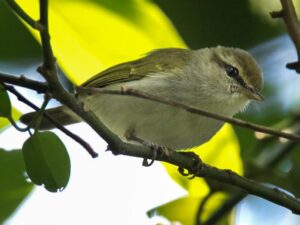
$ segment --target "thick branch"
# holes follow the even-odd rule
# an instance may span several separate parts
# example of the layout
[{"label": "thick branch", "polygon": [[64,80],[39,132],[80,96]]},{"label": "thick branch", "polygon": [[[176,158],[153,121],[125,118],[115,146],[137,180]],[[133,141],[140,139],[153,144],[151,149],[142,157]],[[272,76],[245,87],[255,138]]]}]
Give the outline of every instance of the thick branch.
[{"label": "thick branch", "polygon": [[[240,176],[234,172],[230,170],[222,170],[203,163],[198,171],[199,177],[205,177],[214,179],[240,188],[247,191],[248,194],[252,194],[261,197],[274,203],[288,208],[293,212],[300,215],[300,201],[293,197],[281,191],[276,188],[270,188],[246,178]],[[159,160],[171,163],[180,167],[191,169],[194,161],[191,157],[188,157],[177,152],[173,152],[170,156],[163,156],[157,160]],[[124,155],[130,155],[128,151]],[[148,151],[147,158],[150,156]]]},{"label": "thick branch", "polygon": [[[98,117],[93,114],[93,112],[83,110],[81,105],[74,96],[71,95],[64,90],[59,83],[54,83],[50,80],[49,84],[53,85],[55,98],[67,106],[80,116],[109,144],[109,149],[115,154],[120,154],[124,155],[150,159],[153,157],[151,149],[145,146],[137,145],[128,143],[124,143],[101,122]],[[200,176],[204,176],[236,186],[246,191],[250,194],[256,195],[290,209],[295,213],[300,214],[300,202],[294,198],[282,192],[264,186],[246,178],[242,177],[231,171],[227,170],[221,170],[203,163],[202,167],[197,172]],[[194,166],[194,160],[192,157],[184,156],[174,150],[170,156],[159,156],[156,160],[164,161],[192,171]]]},{"label": "thick branch", "polygon": [[[220,220],[225,215],[231,211],[234,206],[244,199],[247,195],[247,193],[241,192],[237,193],[236,193],[227,200],[226,200],[224,204],[219,208],[207,219],[203,225],[211,225],[216,224],[216,222]],[[272,157],[270,156],[264,166],[266,168],[273,168],[277,166],[282,160],[286,158],[293,149],[297,146],[297,142],[288,142],[281,146],[281,148],[277,154]],[[250,177],[255,178],[255,174],[249,174],[248,172],[247,176]],[[300,132],[299,128],[296,132],[298,135]],[[259,156],[257,160],[258,161],[260,161]]]},{"label": "thick branch", "polygon": [[222,121],[227,122],[231,124],[257,131],[275,136],[284,138],[295,141],[300,142],[300,136],[295,134],[288,133],[275,130],[264,126],[233,118],[210,112],[188,105],[178,102],[161,97],[153,95],[147,93],[132,89],[112,90],[103,89],[86,87],[79,87],[78,90],[88,91],[92,93],[98,93],[118,95],[127,95],[154,101],[173,106],[179,108],[181,108],[189,112]]},{"label": "thick branch", "polygon": [[[48,31],[47,12],[48,0],[40,0],[41,14],[41,22],[45,29],[40,30],[44,54],[44,64],[39,70],[41,74],[45,77],[48,82],[50,89],[52,95],[63,104],[67,106],[80,116],[84,120],[109,144],[109,149],[114,152],[112,153],[151,159],[153,154],[150,148],[145,146],[122,142],[120,138],[110,131],[99,119],[93,112],[84,110],[80,102],[72,95],[64,90],[58,80],[55,68],[53,55],[50,43],[50,36]],[[202,176],[218,180],[241,188],[252,194],[259,196],[289,209],[295,213],[300,214],[300,202],[296,199],[278,190],[272,189],[248,179],[240,176],[233,172],[228,170],[221,170],[203,163],[196,173],[198,176]],[[173,151],[168,155],[157,156],[157,160],[164,161],[188,170],[193,172],[195,159],[189,155],[185,155],[175,151]]]},{"label": "thick branch", "polygon": [[281,0],[282,10],[278,12],[271,12],[271,17],[276,18],[282,17],[284,21],[287,28],[288,33],[294,44],[297,52],[298,57],[298,61],[296,62],[288,63],[287,66],[289,69],[293,69],[298,73],[300,73],[300,36],[299,23],[298,21],[296,12],[292,0]]},{"label": "thick branch", "polygon": [[[45,70],[54,71],[56,70],[55,61],[50,41],[49,27],[48,16],[48,0],[40,0],[40,19],[39,21],[43,28],[43,29],[40,30],[40,34],[43,51],[43,67]],[[47,75],[45,78],[47,79]]]}]

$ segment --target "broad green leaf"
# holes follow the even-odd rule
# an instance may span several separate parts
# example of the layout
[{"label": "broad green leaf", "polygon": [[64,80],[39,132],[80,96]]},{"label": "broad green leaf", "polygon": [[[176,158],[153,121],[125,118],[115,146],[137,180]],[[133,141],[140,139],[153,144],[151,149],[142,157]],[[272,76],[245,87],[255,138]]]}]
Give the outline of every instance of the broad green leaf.
[{"label": "broad green leaf", "polygon": [[25,171],[25,166],[23,161],[22,152],[19,150],[6,151],[0,148],[0,210],[0,224],[2,224],[18,207],[26,197],[32,191],[33,185],[27,181],[24,175]]},{"label": "broad green leaf", "polygon": [[[226,123],[221,130],[208,142],[202,145],[191,150],[198,154],[202,160],[204,162],[222,169],[230,169],[238,173],[238,174],[242,174],[243,170],[241,161],[240,156],[239,144],[232,127]],[[181,186],[188,191],[190,195],[195,196],[203,197],[208,194],[209,188],[206,183],[204,179],[194,179],[190,180],[183,176],[179,174],[176,167],[166,163],[164,163],[165,167],[172,178]]]},{"label": "broad green leaf", "polygon": [[5,88],[0,84],[0,117],[7,117],[5,118],[11,117],[12,109],[10,99]]},{"label": "broad green leaf", "polygon": [[[49,3],[49,14],[51,41],[55,55],[61,67],[70,78],[78,85],[105,68],[115,64],[136,58],[141,57],[141,55],[154,49],[168,47],[185,47],[184,43],[177,33],[168,19],[156,5],[147,0],[116,0],[111,2],[104,0],[77,0],[73,1],[65,0],[51,0]],[[38,1],[34,0],[18,0],[17,2],[31,15],[35,18],[38,18]],[[38,32],[33,31],[34,36],[39,40]]]},{"label": "broad green leaf", "polygon": [[66,149],[64,145],[57,135],[52,132],[46,131],[48,132],[37,132],[32,135],[24,144],[22,149],[27,173],[32,182],[38,185],[43,185],[48,191],[55,192],[59,190],[63,190],[67,185],[69,180],[70,174],[70,159]]},{"label": "broad green leaf", "polygon": [[[150,218],[153,215],[157,215],[163,216],[172,222],[179,222],[185,225],[194,225],[196,220],[197,211],[203,198],[194,196],[187,196],[189,197],[184,197],[165,204],[156,208],[151,210],[147,213]],[[209,198],[209,199],[205,204],[204,209],[201,215],[201,221],[205,221],[214,211],[214,209],[218,207],[223,203],[225,199],[225,195],[221,193],[216,193]],[[217,225],[224,225],[229,224],[229,218],[227,217],[221,220]]]}]

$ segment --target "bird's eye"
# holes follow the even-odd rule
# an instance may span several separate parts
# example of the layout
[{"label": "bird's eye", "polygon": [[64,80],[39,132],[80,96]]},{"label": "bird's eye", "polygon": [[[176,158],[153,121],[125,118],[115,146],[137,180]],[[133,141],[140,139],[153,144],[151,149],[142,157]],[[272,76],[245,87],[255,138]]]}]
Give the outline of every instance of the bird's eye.
[{"label": "bird's eye", "polygon": [[231,77],[235,77],[239,76],[239,72],[237,68],[233,66],[229,65],[228,64],[225,68],[226,72],[227,75]]}]

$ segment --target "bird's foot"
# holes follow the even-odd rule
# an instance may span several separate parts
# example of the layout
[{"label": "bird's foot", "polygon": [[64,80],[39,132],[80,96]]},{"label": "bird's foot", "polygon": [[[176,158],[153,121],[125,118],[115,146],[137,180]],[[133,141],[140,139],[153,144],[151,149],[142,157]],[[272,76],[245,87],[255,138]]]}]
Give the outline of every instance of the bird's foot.
[{"label": "bird's foot", "polygon": [[146,167],[148,167],[152,165],[157,158],[163,156],[167,156],[171,155],[172,149],[169,148],[165,146],[161,146],[156,144],[157,143],[149,142],[138,137],[134,134],[134,129],[131,129],[127,131],[125,135],[126,139],[131,141],[135,141],[145,146],[149,147],[152,151],[152,156],[149,162],[147,158],[142,159],[144,160],[143,161],[142,165]]},{"label": "bird's foot", "polygon": [[192,168],[186,171],[185,170],[184,168],[180,167],[178,169],[179,173],[184,176],[191,176],[187,178],[190,179],[192,179],[200,174],[201,169],[202,165],[202,161],[201,160],[197,154],[193,152],[180,152],[180,154],[182,154],[187,155],[192,157],[194,162]]}]

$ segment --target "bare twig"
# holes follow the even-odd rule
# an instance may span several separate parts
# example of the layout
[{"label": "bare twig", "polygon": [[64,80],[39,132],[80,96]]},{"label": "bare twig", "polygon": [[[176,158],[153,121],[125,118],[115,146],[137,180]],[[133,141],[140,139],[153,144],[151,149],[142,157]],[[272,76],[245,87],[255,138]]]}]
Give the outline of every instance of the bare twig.
[{"label": "bare twig", "polygon": [[[58,122],[51,117],[47,112],[43,112],[45,113],[43,115],[58,129],[71,138],[78,143],[94,158],[96,158],[98,155],[92,148],[90,145],[77,135],[73,133],[69,130],[67,129]],[[20,101],[31,107],[33,109],[37,111],[41,110],[40,109],[40,108],[31,102],[26,98],[12,86],[10,85],[5,85],[5,88],[10,92],[15,95],[18,99]]]},{"label": "bare twig", "polygon": [[18,5],[15,0],[6,0],[7,3],[19,17],[20,17],[29,25],[33,28],[39,30],[41,30],[41,26],[40,26],[39,22],[38,22],[33,19]]},{"label": "bare twig", "polygon": [[201,199],[196,215],[195,219],[196,217],[195,224],[198,225],[202,225],[202,222],[201,217],[203,213],[205,210],[205,206],[208,201],[212,196],[215,192],[210,190],[210,191],[206,196]]},{"label": "bare twig", "polygon": [[222,218],[228,213],[232,210],[233,207],[237,204],[243,199],[247,196],[247,193],[241,191],[241,192],[236,193],[223,203],[222,206],[217,209],[207,220],[202,223],[202,225],[214,225]]},{"label": "bare twig", "polygon": [[36,91],[39,93],[43,93],[47,92],[48,88],[48,86],[46,83],[33,80],[29,79],[22,75],[20,76],[16,76],[9,74],[0,72],[0,82],[7,83],[23,87]]},{"label": "bare twig", "polygon": [[132,96],[149,100],[169,105],[179,108],[181,108],[187,111],[192,113],[222,121],[235,125],[256,131],[257,131],[275,136],[284,138],[295,141],[300,142],[300,136],[295,134],[288,133],[275,130],[264,126],[233,118],[206,111],[195,107],[161,97],[162,96],[157,96],[136,90],[130,89],[112,90],[95,88],[87,87],[79,87],[78,90],[83,90],[88,92],[97,93],[109,94],[116,95],[125,95]]},{"label": "bare twig", "polygon": [[273,12],[270,13],[273,19],[274,18],[283,18],[284,21],[287,28],[288,33],[294,44],[297,52],[298,57],[298,61],[290,63],[287,64],[287,68],[292,69],[293,69],[298,73],[300,73],[300,36],[299,23],[298,21],[296,12],[292,0],[279,0],[281,1],[282,9],[281,11]]}]

